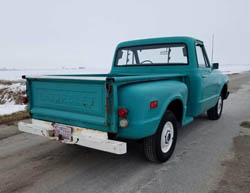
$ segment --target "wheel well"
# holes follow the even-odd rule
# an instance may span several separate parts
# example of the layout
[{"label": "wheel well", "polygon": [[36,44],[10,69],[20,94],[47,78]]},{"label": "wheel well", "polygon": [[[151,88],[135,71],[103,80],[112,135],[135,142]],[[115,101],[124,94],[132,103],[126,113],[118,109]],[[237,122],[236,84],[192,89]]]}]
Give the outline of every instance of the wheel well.
[{"label": "wheel well", "polygon": [[177,119],[180,123],[182,122],[183,110],[183,105],[181,100],[177,99],[173,101],[168,105],[167,111],[168,110],[169,110],[174,113]]},{"label": "wheel well", "polygon": [[222,89],[222,93],[221,91],[223,98],[224,99],[225,99],[227,94],[228,89],[228,85],[226,84],[225,84]]}]

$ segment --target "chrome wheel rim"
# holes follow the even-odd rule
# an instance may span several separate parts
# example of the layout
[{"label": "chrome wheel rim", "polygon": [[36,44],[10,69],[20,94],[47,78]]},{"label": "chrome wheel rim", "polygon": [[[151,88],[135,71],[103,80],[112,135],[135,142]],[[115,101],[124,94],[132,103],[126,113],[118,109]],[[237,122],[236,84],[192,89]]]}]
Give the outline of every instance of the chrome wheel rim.
[{"label": "chrome wheel rim", "polygon": [[222,108],[222,101],[223,103],[222,98],[220,95],[217,106],[217,110],[218,116],[221,112]]},{"label": "chrome wheel rim", "polygon": [[173,143],[174,133],[174,127],[172,123],[173,122],[167,121],[169,122],[166,122],[163,128],[161,138],[161,149],[163,153],[167,153],[170,149]]}]

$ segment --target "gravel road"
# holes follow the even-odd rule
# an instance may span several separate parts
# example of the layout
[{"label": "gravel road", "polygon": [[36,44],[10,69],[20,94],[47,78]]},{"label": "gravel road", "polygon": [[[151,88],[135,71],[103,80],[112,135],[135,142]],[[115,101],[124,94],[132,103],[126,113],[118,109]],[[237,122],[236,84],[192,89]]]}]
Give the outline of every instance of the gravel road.
[{"label": "gravel road", "polygon": [[232,155],[233,138],[239,135],[241,121],[250,116],[250,72],[238,75],[235,75],[230,78],[230,86],[233,92],[225,102],[223,114],[220,120],[216,121],[212,121],[208,120],[205,114],[200,116],[193,122],[179,131],[179,136],[175,152],[171,159],[167,162],[163,164],[156,164],[148,162],[144,158],[141,146],[135,143],[128,144],[128,154],[119,156],[86,148],[78,146],[65,145],[58,142],[50,141],[41,137],[18,132],[15,124],[11,125],[0,125],[0,193],[15,192],[19,192],[42,193],[46,192],[57,193],[57,192],[64,193],[74,192],[89,193],[105,192],[110,193],[128,192],[149,193],[155,192],[186,193],[205,193],[213,190],[216,186],[223,173],[221,162]]}]

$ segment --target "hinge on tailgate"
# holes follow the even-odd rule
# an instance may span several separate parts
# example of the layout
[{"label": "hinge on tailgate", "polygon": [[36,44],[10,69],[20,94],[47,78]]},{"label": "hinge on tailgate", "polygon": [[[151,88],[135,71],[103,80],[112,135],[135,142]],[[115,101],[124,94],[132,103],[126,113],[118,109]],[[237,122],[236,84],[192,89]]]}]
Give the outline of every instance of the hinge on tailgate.
[{"label": "hinge on tailgate", "polygon": [[112,114],[113,98],[113,88],[111,84],[107,83],[106,84],[106,104],[105,108],[106,112],[106,124],[109,128],[110,125],[109,120],[109,114]]}]

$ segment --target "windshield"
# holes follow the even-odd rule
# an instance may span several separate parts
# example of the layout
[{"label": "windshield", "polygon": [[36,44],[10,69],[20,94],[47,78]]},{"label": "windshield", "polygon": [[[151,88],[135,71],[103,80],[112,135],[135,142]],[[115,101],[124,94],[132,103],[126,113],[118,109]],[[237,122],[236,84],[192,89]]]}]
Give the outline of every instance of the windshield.
[{"label": "windshield", "polygon": [[116,58],[116,66],[120,66],[147,65],[187,65],[188,63],[187,49],[185,44],[165,44],[163,45],[153,45],[139,46],[120,48],[117,53]]}]

